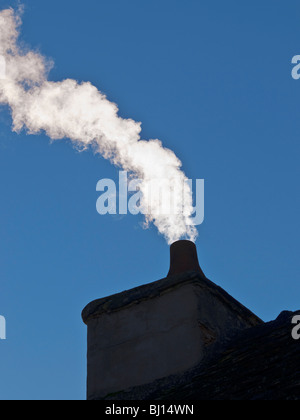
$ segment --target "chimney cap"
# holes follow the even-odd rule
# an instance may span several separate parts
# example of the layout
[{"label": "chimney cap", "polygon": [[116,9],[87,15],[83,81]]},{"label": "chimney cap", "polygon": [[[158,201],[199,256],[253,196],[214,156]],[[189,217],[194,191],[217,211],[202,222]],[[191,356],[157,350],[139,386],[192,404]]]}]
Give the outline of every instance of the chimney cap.
[{"label": "chimney cap", "polygon": [[205,279],[205,275],[200,267],[197,253],[197,249],[195,243],[191,241],[187,240],[180,240],[173,243],[170,248],[170,269],[168,275],[168,277],[186,272],[192,271],[200,273]]}]

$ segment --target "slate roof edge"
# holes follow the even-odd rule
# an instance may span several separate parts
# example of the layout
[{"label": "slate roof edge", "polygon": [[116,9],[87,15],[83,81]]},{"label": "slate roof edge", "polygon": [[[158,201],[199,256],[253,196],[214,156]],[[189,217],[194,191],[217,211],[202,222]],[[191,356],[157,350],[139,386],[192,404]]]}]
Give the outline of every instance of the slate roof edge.
[{"label": "slate roof edge", "polygon": [[170,290],[192,283],[201,288],[207,289],[220,300],[227,305],[231,306],[232,309],[239,313],[239,315],[248,319],[252,319],[253,326],[264,322],[248,309],[227,293],[225,290],[218,286],[208,279],[203,277],[197,272],[188,272],[182,274],[166,278],[128,290],[106,297],[92,301],[82,310],[82,319],[86,325],[92,319],[98,318],[105,313],[111,313],[140,302],[160,296]]}]

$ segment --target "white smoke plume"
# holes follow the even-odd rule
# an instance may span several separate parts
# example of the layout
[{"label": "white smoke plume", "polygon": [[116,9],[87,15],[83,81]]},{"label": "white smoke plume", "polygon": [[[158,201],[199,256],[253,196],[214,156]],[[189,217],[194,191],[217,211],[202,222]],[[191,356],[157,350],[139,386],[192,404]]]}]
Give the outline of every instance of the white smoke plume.
[{"label": "white smoke plume", "polygon": [[[21,23],[21,12],[10,8],[0,11],[0,55],[5,61],[5,78],[0,78],[0,103],[10,106],[14,131],[19,132],[25,129],[28,134],[37,134],[44,132],[53,140],[68,138],[78,147],[85,149],[91,146],[95,152],[110,160],[112,163],[142,180],[140,187],[142,194],[141,206],[147,210],[146,223],[153,223],[170,244],[177,240],[184,238],[195,241],[198,233],[192,221],[193,208],[191,187],[187,185],[187,178],[181,169],[182,163],[171,150],[164,148],[159,140],[141,140],[141,123],[119,117],[117,105],[111,102],[94,86],[88,82],[81,83],[68,79],[58,82],[48,81],[48,75],[53,64],[38,52],[20,46],[18,39]],[[164,191],[166,180],[172,185],[172,211],[165,215],[161,210],[160,196],[149,197],[150,186],[154,182]]]}]

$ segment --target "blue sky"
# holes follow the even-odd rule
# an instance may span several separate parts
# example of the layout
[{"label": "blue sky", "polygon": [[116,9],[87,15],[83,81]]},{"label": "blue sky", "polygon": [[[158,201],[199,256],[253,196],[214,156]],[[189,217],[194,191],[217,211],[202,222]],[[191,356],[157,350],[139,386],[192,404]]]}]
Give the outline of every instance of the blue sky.
[{"label": "blue sky", "polygon": [[[300,4],[292,0],[286,3],[276,0],[244,2],[228,1],[124,0],[63,0],[26,0],[21,39],[56,62],[49,78],[56,80],[67,78],[90,81],[120,107],[120,116],[143,122],[143,138],[160,138],[166,146],[174,150],[183,163],[183,168],[189,179],[205,179],[205,223],[200,226],[197,244],[201,266],[208,277],[266,321],[273,319],[283,310],[299,310],[299,223],[300,81],[291,79],[292,57],[300,53]],[[0,314],[7,319],[7,341],[0,341],[0,399],[85,399],[86,328],[81,320],[81,310],[92,300],[162,278],[168,273],[169,247],[155,229],[142,230],[142,217],[128,215],[124,217],[100,216],[96,211],[96,183],[103,178],[118,179],[118,170],[108,162],[89,151],[78,153],[67,140],[51,143],[44,135],[32,136],[11,133],[11,120],[7,109],[2,109],[0,116],[0,181],[1,195],[0,218]],[[15,1],[1,1],[1,8],[17,5]]]}]

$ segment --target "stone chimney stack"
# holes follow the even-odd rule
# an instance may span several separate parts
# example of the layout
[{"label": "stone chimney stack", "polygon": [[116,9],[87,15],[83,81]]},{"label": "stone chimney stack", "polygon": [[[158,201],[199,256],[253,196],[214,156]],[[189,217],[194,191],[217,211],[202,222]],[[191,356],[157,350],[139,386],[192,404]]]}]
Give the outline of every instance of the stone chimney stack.
[{"label": "stone chimney stack", "polygon": [[178,241],[171,246],[171,262],[168,276],[161,280],[91,302],[83,311],[82,316],[88,330],[87,373],[87,399],[92,400],[109,398],[110,395],[142,385],[152,387],[154,381],[173,375],[180,375],[195,367],[200,365],[235,333],[263,322],[246,308],[205,277],[198,261],[196,245],[189,241]]}]

